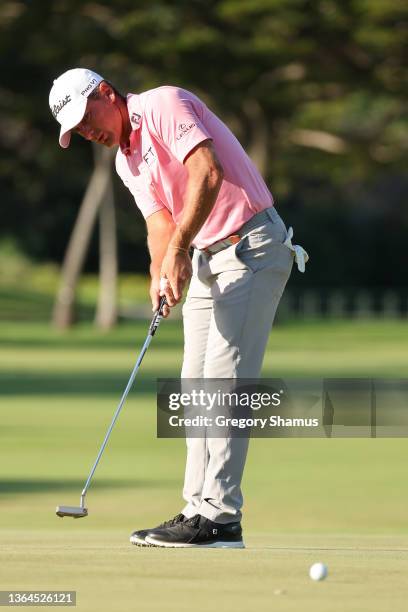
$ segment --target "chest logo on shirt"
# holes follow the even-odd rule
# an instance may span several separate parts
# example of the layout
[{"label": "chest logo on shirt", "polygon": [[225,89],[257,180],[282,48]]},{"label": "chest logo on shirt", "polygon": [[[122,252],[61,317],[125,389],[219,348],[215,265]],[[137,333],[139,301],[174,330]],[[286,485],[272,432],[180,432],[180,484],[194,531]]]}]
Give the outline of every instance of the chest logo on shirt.
[{"label": "chest logo on shirt", "polygon": [[186,124],[183,123],[178,125],[179,132],[178,137],[177,135],[176,140],[180,140],[187,132],[195,126],[196,126],[196,123]]},{"label": "chest logo on shirt", "polygon": [[149,166],[153,164],[157,158],[156,159],[156,155],[151,146],[147,150],[143,155],[143,158],[147,165],[149,165]]},{"label": "chest logo on shirt", "polygon": [[131,123],[137,126],[140,124],[141,120],[141,115],[135,112],[133,112],[130,118]]}]

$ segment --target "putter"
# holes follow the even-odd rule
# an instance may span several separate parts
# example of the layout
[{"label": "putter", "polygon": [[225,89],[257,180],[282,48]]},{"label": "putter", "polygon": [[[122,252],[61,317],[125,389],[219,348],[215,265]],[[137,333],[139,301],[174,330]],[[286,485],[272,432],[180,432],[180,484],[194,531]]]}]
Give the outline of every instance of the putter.
[{"label": "putter", "polygon": [[85,506],[85,497],[94,473],[105,448],[113,428],[122,408],[136,376],[144,356],[157,329],[162,318],[162,313],[163,307],[166,303],[166,299],[163,295],[160,300],[159,308],[155,313],[152,319],[147,336],[136,363],[129,379],[128,383],[117,408],[95,461],[90,472],[81,494],[80,503],[79,507],[69,506],[56,506],[56,513],[58,517],[66,517],[80,518],[88,515],[88,510]]}]

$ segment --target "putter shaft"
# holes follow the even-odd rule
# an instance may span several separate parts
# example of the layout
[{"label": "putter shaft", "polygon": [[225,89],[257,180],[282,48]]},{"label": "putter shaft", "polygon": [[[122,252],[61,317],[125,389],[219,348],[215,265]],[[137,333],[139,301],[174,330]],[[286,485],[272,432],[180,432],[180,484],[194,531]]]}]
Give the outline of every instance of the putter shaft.
[{"label": "putter shaft", "polygon": [[159,325],[162,318],[162,313],[163,307],[166,303],[166,299],[164,295],[160,300],[159,308],[155,313],[152,319],[147,336],[136,363],[133,369],[126,387],[111,422],[85,484],[80,497],[80,507],[60,506],[56,507],[56,514],[61,517],[66,516],[70,516],[76,518],[87,516],[88,512],[85,506],[85,497],[91,481],[107,443],[113,428],[122,408],[136,376],[142,362],[144,356]]},{"label": "putter shaft", "polygon": [[149,328],[148,334],[132,372],[126,387],[101,446],[96,459],[93,465],[81,494],[80,503],[81,508],[84,508],[85,502],[85,497],[91,480],[110,436],[112,430],[119,415],[136,376],[142,362],[144,356],[159,325],[162,318],[162,309],[166,302],[166,298],[163,296],[160,301],[159,308],[154,315]]}]

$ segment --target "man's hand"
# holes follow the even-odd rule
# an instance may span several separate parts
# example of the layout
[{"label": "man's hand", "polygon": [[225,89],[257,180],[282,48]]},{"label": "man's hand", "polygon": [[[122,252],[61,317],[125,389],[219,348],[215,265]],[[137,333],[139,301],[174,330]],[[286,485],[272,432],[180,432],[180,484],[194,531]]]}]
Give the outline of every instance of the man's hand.
[{"label": "man's hand", "polygon": [[160,295],[165,295],[169,306],[172,307],[179,303],[182,298],[183,291],[192,274],[192,266],[190,257],[187,251],[179,249],[170,244],[162,263],[160,276],[167,279],[167,283],[160,293]]},{"label": "man's hand", "polygon": [[[150,296],[152,304],[152,309],[154,313],[159,309],[161,291],[160,284],[160,277],[158,276],[151,280],[150,291]],[[166,318],[170,315],[170,310],[169,305],[165,304],[162,311],[163,317]]]}]

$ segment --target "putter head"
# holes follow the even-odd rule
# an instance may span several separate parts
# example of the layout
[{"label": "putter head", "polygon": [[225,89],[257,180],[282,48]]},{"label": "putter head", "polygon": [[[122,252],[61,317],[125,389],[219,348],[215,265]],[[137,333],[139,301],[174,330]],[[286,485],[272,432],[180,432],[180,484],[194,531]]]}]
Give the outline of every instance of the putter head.
[{"label": "putter head", "polygon": [[62,517],[66,516],[76,518],[86,517],[88,514],[87,508],[82,507],[60,506],[56,506],[56,512],[57,516]]}]

